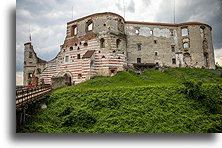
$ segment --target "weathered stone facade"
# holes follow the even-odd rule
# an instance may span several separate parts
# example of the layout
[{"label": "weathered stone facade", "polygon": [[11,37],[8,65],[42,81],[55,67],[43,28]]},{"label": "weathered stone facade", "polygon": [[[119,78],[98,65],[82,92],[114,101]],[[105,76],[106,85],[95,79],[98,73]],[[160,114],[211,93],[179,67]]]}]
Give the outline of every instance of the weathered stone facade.
[{"label": "weathered stone facade", "polygon": [[66,38],[63,45],[61,45],[59,53],[52,61],[46,62],[38,58],[30,42],[25,44],[24,61],[24,85],[28,84],[30,78],[30,74],[35,70],[35,76],[38,77],[39,84],[43,78],[45,84],[52,84],[52,78],[59,78],[67,74],[70,78],[71,84],[77,84],[88,79],[91,77],[100,75],[105,76],[112,76],[118,71],[123,71],[128,68],[149,66],[150,65],[157,65],[163,67],[191,67],[215,69],[214,52],[212,43],[211,32],[212,29],[209,25],[197,22],[193,22],[177,24],[154,23],[125,21],[123,17],[117,14],[106,12],[108,13],[99,13],[84,17],[67,23],[67,31]]}]

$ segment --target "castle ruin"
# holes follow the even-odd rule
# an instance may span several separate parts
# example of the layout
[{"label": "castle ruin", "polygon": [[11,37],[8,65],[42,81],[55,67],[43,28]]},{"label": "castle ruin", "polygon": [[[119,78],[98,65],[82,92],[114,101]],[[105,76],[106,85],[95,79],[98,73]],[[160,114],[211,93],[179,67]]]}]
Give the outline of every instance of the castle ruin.
[{"label": "castle ruin", "polygon": [[99,13],[90,15],[67,23],[66,37],[63,45],[60,46],[60,50],[55,58],[47,62],[39,58],[35,52],[31,42],[25,43],[24,54],[24,85],[31,83],[33,72],[36,78],[37,84],[43,83],[56,85],[55,87],[63,85],[72,85],[77,84],[96,76],[113,76],[119,71],[125,71],[130,68],[139,69],[144,69],[157,66],[160,67],[191,67],[211,69],[215,69],[215,63],[211,32],[212,28],[206,24],[198,22],[190,22],[178,24],[141,22],[127,21],[121,16],[114,13],[107,12],[105,13]]}]

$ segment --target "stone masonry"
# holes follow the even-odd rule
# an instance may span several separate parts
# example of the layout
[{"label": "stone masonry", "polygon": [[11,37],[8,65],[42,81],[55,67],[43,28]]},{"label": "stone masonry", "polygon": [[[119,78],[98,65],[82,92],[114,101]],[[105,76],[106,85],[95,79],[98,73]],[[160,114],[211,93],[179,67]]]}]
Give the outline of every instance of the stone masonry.
[{"label": "stone masonry", "polygon": [[56,57],[50,61],[47,62],[38,58],[31,43],[25,43],[24,60],[24,85],[30,84],[33,71],[40,84],[44,82],[46,84],[52,84],[53,80],[63,79],[60,77],[66,77],[63,84],[67,84],[71,85],[80,83],[95,76],[113,76],[119,71],[124,71],[130,68],[137,68],[135,69],[154,67],[152,66],[165,67],[193,67],[200,68],[215,69],[215,64],[214,53],[211,34],[212,29],[209,25],[198,22],[190,22],[179,24],[141,22],[125,21],[123,17],[114,13],[107,12],[105,13],[99,13],[90,15],[67,23],[66,37],[63,45],[60,46],[60,50]]}]

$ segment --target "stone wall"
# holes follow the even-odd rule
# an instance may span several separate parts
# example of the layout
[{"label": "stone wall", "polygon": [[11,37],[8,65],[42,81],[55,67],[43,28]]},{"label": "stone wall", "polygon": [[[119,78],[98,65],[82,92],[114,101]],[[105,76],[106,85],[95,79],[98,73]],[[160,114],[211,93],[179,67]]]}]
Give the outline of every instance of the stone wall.
[{"label": "stone wall", "polygon": [[[30,42],[25,44],[24,61],[24,85],[27,85],[30,80],[30,73],[34,72],[39,81],[43,79],[45,84],[52,84],[57,86],[64,85],[62,78],[52,80],[56,77],[60,77],[60,73],[69,73],[71,80],[71,84],[77,84],[96,76],[113,76],[118,71],[122,71],[127,67],[133,67],[133,64],[138,63],[143,63],[140,65],[158,65],[164,67],[193,67],[215,69],[214,53],[211,34],[212,29],[209,25],[197,22],[184,23],[180,24],[174,24],[125,21],[123,17],[117,14],[111,13],[97,13],[67,23],[66,37],[63,45],[60,46],[59,52],[55,58],[48,62],[42,60],[38,58]],[[62,80],[61,84],[56,80]]]}]

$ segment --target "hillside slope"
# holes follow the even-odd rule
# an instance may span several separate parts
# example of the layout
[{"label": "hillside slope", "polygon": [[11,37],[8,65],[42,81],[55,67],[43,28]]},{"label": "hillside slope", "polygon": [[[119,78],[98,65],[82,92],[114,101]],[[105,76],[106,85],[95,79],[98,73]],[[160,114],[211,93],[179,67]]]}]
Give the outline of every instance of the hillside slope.
[{"label": "hillside slope", "polygon": [[[163,72],[153,70],[149,70],[139,75],[129,72],[120,72],[116,75],[112,77],[98,77],[75,86],[67,87],[55,90],[46,101],[48,108],[43,110],[38,110],[38,114],[33,114],[21,132],[67,133],[194,133],[221,132],[221,108],[220,104],[221,96],[221,76],[202,69],[180,68],[170,68]],[[200,79],[204,84],[198,82]]]}]

